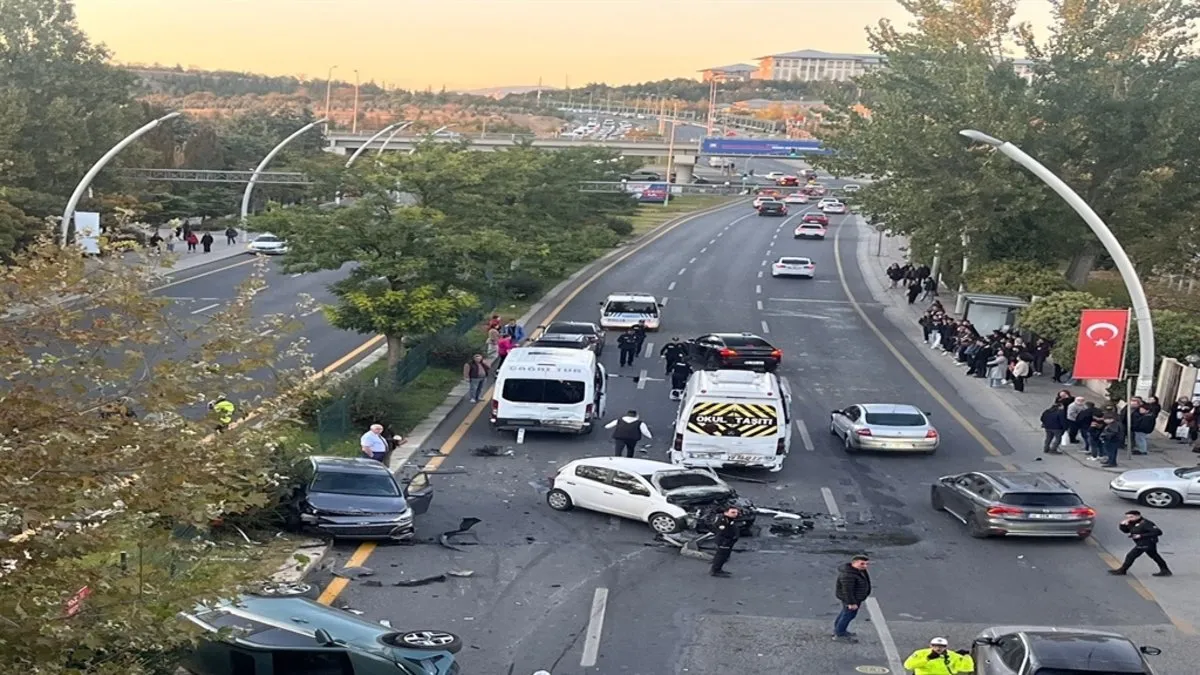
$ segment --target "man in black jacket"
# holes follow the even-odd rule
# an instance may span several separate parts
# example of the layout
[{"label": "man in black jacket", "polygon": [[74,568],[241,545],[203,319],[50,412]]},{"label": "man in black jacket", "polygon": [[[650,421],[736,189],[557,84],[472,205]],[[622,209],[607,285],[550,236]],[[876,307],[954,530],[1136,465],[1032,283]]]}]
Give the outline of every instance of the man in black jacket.
[{"label": "man in black jacket", "polygon": [[1140,511],[1131,510],[1126,512],[1125,517],[1119,524],[1119,529],[1133,540],[1134,546],[1127,554],[1120,568],[1109,570],[1112,575],[1125,575],[1135,560],[1144,554],[1159,565],[1159,571],[1152,576],[1161,577],[1173,576],[1166,562],[1157,551],[1157,544],[1163,533],[1153,522],[1142,517]]},{"label": "man in black jacket", "polygon": [[1065,411],[1057,402],[1041,413],[1041,424],[1044,431],[1043,454],[1061,454],[1059,448],[1067,426]]},{"label": "man in black jacket", "polygon": [[1131,430],[1134,442],[1132,451],[1134,455],[1148,455],[1148,437],[1154,432],[1157,421],[1157,414],[1152,413],[1144,402],[1132,411]]},{"label": "man in black jacket", "polygon": [[677,335],[669,342],[660,349],[659,356],[665,359],[665,372],[667,376],[671,375],[675,364],[686,360],[687,356],[687,351],[685,345],[681,343]]},{"label": "man in black jacket", "polygon": [[871,584],[868,572],[869,558],[864,555],[857,555],[839,569],[834,593],[842,606],[834,624],[833,641],[857,642],[856,637],[848,629],[863,603],[867,600],[871,592]]},{"label": "man in black jacket", "polygon": [[711,531],[714,533],[716,549],[710,568],[710,576],[729,578],[731,574],[723,570],[723,566],[728,560],[739,535],[739,526],[736,521],[740,513],[739,509],[732,507],[727,509],[714,520]]},{"label": "man in black jacket", "polygon": [[619,365],[622,367],[633,364],[640,346],[638,338],[633,329],[630,329],[620,335],[617,341],[620,356]]}]

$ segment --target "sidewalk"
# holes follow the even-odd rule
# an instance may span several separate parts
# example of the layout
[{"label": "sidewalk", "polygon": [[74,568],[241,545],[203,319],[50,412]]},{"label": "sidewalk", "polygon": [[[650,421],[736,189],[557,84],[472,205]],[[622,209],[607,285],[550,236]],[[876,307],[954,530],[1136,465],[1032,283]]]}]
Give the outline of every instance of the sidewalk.
[{"label": "sidewalk", "polygon": [[[952,354],[932,350],[922,342],[918,321],[931,303],[927,301],[908,305],[902,289],[891,289],[885,270],[891,264],[908,262],[907,240],[901,236],[884,236],[881,245],[873,229],[862,223],[859,219],[860,232],[870,232],[868,251],[859,250],[859,262],[867,282],[877,299],[892,306],[888,313],[894,312],[901,328],[907,323],[911,328],[910,340],[927,352],[934,365],[945,377],[965,380],[965,386],[977,388],[980,396],[988,396],[1009,409],[1032,430],[1041,433],[1040,416],[1060,389],[1067,389],[1098,404],[1107,403],[1086,387],[1054,383],[1049,375],[1031,377],[1026,383],[1026,392],[1018,393],[1009,388],[990,389],[984,379],[966,378],[964,367],[955,364]],[[1165,465],[1194,466],[1200,458],[1190,451],[1190,445],[1177,443],[1156,430],[1149,440],[1149,456],[1131,456],[1123,450],[1118,459],[1119,467],[1105,469],[1095,462],[1086,461],[1080,445],[1063,445],[1064,454],[1089,469],[1100,472],[1119,473],[1132,469],[1161,467]],[[953,314],[955,293],[942,289],[940,299],[949,314]]]},{"label": "sidewalk", "polygon": [[165,276],[175,274],[210,263],[246,255],[248,251],[247,244],[259,234],[246,232],[239,235],[237,244],[227,245],[223,236],[213,244],[211,253],[205,254],[200,248],[195,252],[187,252],[185,244],[177,245],[175,253],[168,254],[164,251],[161,256],[147,256],[144,251],[127,254],[123,257],[133,265],[141,261],[155,264],[156,272]]}]

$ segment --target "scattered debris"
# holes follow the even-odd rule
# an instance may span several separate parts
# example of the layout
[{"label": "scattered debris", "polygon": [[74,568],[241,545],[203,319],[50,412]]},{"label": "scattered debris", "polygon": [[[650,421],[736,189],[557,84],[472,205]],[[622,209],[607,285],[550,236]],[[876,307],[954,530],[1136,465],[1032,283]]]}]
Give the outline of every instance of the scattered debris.
[{"label": "scattered debris", "polygon": [[499,457],[510,457],[514,455],[513,448],[494,445],[484,445],[472,449],[472,454],[476,456]]},{"label": "scattered debris", "polygon": [[381,619],[380,621],[379,619],[379,624],[389,628],[393,628],[391,622],[387,619]]},{"label": "scattered debris", "polygon": [[464,469],[439,469],[435,470],[429,470],[421,472],[425,475],[446,475],[467,474],[468,472]]},{"label": "scattered debris", "polygon": [[472,570],[447,570],[446,573],[448,576],[461,578],[465,578],[473,576],[475,572]]},{"label": "scattered debris", "polygon": [[344,607],[343,610],[351,613],[357,615],[363,615],[364,613],[363,611],[354,609],[348,607]]},{"label": "scattered debris", "polygon": [[712,560],[713,554],[699,550],[699,543],[714,536],[710,533],[696,538],[689,538],[686,541],[674,535],[663,534],[659,535],[663,541],[680,548],[680,554],[684,556],[708,561]]},{"label": "scattered debris", "polygon": [[408,580],[401,580],[395,582],[391,585],[399,587],[415,587],[427,585],[434,583],[446,582],[447,577],[444,573],[431,576]]},{"label": "scattered debris", "polygon": [[363,586],[372,587],[381,587],[384,585],[381,581],[373,579],[368,579],[362,583]]},{"label": "scattered debris", "polygon": [[365,577],[374,575],[375,573],[373,569],[365,567],[347,567],[332,571],[333,575],[341,578],[352,579]]},{"label": "scattered debris", "polygon": [[439,541],[440,545],[451,550],[460,551],[455,545],[451,544],[451,538],[465,534],[478,523],[483,521],[477,518],[468,517],[462,519],[458,529],[446,532],[439,536]]},{"label": "scattered debris", "polygon": [[774,481],[744,476],[740,476],[723,473],[718,472],[718,476],[724,480],[739,482],[745,482],[759,484],[772,484]]},{"label": "scattered debris", "polygon": [[422,451],[422,455],[431,457],[440,456],[447,456],[450,454],[441,451],[440,449],[426,449]]}]

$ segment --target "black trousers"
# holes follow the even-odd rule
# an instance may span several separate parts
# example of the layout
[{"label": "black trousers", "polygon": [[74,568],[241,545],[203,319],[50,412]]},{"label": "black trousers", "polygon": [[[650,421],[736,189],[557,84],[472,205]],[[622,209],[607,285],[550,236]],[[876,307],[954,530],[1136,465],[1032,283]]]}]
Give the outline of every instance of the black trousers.
[{"label": "black trousers", "polygon": [[730,558],[734,544],[731,542],[729,543],[718,543],[710,568],[711,573],[723,572],[723,567]]},{"label": "black trousers", "polygon": [[613,439],[614,445],[614,456],[619,457],[623,455],[629,458],[633,458],[636,450],[637,440],[629,440]]},{"label": "black trousers", "polygon": [[636,348],[631,346],[630,348],[622,348],[619,350],[620,354],[620,366],[633,365],[637,352]]},{"label": "black trousers", "polygon": [[1119,569],[1126,572],[1136,560],[1142,555],[1146,555],[1159,566],[1160,571],[1170,571],[1166,562],[1157,551],[1157,543],[1146,545],[1135,545],[1127,554],[1124,561]]}]

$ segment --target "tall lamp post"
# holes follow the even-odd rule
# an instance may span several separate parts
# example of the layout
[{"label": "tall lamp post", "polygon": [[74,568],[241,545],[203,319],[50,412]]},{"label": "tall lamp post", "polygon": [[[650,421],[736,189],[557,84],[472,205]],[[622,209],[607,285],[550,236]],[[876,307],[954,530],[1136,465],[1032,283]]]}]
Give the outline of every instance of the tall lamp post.
[{"label": "tall lamp post", "polygon": [[1142,284],[1134,266],[1112,231],[1096,212],[1065,182],[1039,162],[1011,143],[998,139],[976,130],[967,129],[959,131],[961,135],[971,140],[991,146],[1035,175],[1053,190],[1077,212],[1096,236],[1116,266],[1129,294],[1138,331],[1139,345],[1139,366],[1134,395],[1145,397],[1152,394],[1155,356],[1155,341],[1151,313]]},{"label": "tall lamp post", "polygon": [[673,115],[670,121],[669,130],[670,136],[668,146],[667,171],[666,179],[667,183],[666,195],[664,201],[664,207],[669,206],[673,188],[672,174],[674,166],[674,152],[676,129],[676,119],[678,115],[679,107],[678,101],[674,107]]},{"label": "tall lamp post", "polygon": [[98,160],[86,173],[80,181],[69,199],[63,214],[61,224],[61,236],[62,246],[66,247],[70,240],[72,220],[77,206],[97,174],[118,154],[129,145],[145,134],[167,121],[180,116],[180,112],[172,112],[146,124],[129,135],[116,144]]},{"label": "tall lamp post", "polygon": [[[352,154],[345,164],[345,168],[349,168],[358,157],[375,141],[385,134],[392,130],[392,137],[399,131],[408,126],[412,122],[397,122],[383,128],[368,139]],[[391,141],[391,135],[387,140]],[[380,152],[383,152],[381,147]]]},{"label": "tall lamp post", "polygon": [[360,77],[359,72],[356,68],[354,71],[355,79],[355,86],[352,121],[352,133],[357,135],[360,84]]},{"label": "tall lamp post", "polygon": [[381,156],[394,137],[407,128],[414,122],[405,122],[393,130],[392,131],[380,146],[377,152],[377,156]]},{"label": "tall lamp post", "polygon": [[240,216],[240,222],[244,224],[248,216],[252,192],[260,175],[274,158],[292,141],[315,127],[328,121],[325,117],[306,125],[291,134],[271,150],[256,167],[245,188],[242,201]]},{"label": "tall lamp post", "polygon": [[333,72],[337,69],[337,65],[329,66],[327,77],[327,87],[325,101],[324,119],[327,121],[330,116],[331,96],[332,78]]}]

